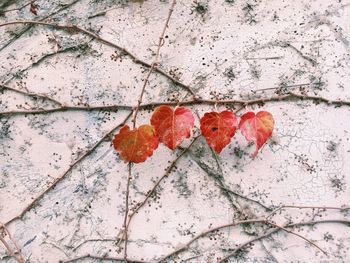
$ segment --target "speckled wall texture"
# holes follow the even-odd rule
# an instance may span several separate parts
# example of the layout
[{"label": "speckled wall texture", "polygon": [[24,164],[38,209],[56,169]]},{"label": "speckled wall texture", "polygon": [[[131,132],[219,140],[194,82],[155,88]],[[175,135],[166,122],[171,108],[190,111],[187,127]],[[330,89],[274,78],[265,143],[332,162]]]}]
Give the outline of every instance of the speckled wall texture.
[{"label": "speckled wall texture", "polygon": [[[131,124],[131,116],[156,53],[157,45],[171,8],[172,0],[60,0],[56,1],[0,0],[0,262],[109,262],[178,262],[209,263],[222,262],[226,256],[228,262],[350,262],[350,6],[350,2],[342,0],[177,0],[161,45],[159,60],[147,83],[137,120],[138,125],[148,123],[154,107],[144,105],[149,103],[194,101],[187,106],[195,113],[196,120],[192,138],[186,139],[174,152],[161,145],[145,163],[132,165],[129,198],[131,220],[128,229],[127,256],[125,261],[123,229],[128,168],[111,146],[113,136],[124,122]],[[255,158],[250,158],[254,146],[246,142],[240,131],[220,155],[214,154],[201,136],[191,144],[199,129],[198,118],[215,107],[204,100],[230,100],[229,104],[217,103],[217,110],[229,109],[237,111],[238,117],[247,111],[267,110],[273,114],[276,123],[273,135]]]}]

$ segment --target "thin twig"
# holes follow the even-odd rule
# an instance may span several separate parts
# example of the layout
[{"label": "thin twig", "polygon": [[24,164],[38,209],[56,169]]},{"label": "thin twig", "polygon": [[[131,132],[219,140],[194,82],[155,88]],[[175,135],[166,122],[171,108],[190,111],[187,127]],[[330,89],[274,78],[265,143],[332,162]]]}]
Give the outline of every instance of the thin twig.
[{"label": "thin twig", "polygon": [[[3,237],[2,236],[0,232],[0,240],[3,244],[11,257],[15,258],[17,262],[22,263],[26,262],[25,261],[23,256],[21,252],[21,250],[19,246],[7,228],[4,224],[0,223],[0,231],[2,228],[4,232],[12,242],[16,249],[16,251],[15,252]],[[18,255],[17,257],[16,253],[17,251]]]},{"label": "thin twig", "polygon": [[95,259],[116,262],[121,262],[136,263],[149,263],[149,262],[141,260],[127,259],[125,260],[124,257],[118,257],[100,256],[90,254],[86,254],[86,255],[81,256],[67,260],[60,260],[59,263],[68,263],[73,262],[84,259]]},{"label": "thin twig", "polygon": [[35,114],[45,114],[57,112],[74,111],[82,111],[80,110],[87,111],[94,111],[98,110],[107,111],[113,111],[119,109],[128,109],[128,110],[132,109],[132,106],[112,105],[101,105],[97,106],[64,106],[57,108],[43,109],[23,110],[6,111],[0,112],[0,116],[22,115]]},{"label": "thin twig", "polygon": [[157,67],[160,54],[160,50],[163,44],[164,40],[165,33],[167,28],[176,3],[176,0],[173,0],[171,5],[169,9],[168,15],[159,39],[154,60],[151,64],[151,67],[150,67],[147,75],[143,83],[142,89],[138,100],[136,108],[134,110],[132,122],[133,122],[133,126],[135,129],[136,125],[136,122],[137,116],[143,97],[146,87],[149,81],[149,78],[155,68]]},{"label": "thin twig", "polygon": [[22,263],[17,257],[11,247],[4,238],[0,235],[0,240],[2,244],[3,244],[6,249],[6,250],[10,256],[14,258],[17,262]]},{"label": "thin twig", "polygon": [[[190,148],[200,136],[196,136],[190,144],[190,145],[183,150],[172,162],[168,167],[165,172],[157,181],[153,186],[147,193],[145,197],[142,202],[138,203],[136,207],[131,209],[132,211],[129,216],[126,229],[127,227],[127,230],[133,218],[138,211],[144,206],[151,196],[155,193],[157,188],[160,184],[170,173],[180,159]],[[119,232],[117,236],[121,236],[117,244],[118,246],[123,239],[125,234],[123,230]]]},{"label": "thin twig", "polygon": [[3,11],[0,11],[0,14],[9,13],[7,12],[19,11],[28,6],[32,4],[33,2],[34,4],[36,0],[32,0],[27,3],[17,8],[8,9]]},{"label": "thin twig", "polygon": [[277,228],[279,228],[283,230],[288,233],[292,234],[304,240],[310,244],[318,249],[326,255],[327,255],[326,251],[325,251],[320,247],[316,244],[310,240],[301,235],[290,230],[283,226],[281,226],[272,222],[268,221],[268,224]]},{"label": "thin twig", "polygon": [[[103,38],[96,33],[76,25],[62,25],[54,23],[41,21],[23,20],[18,20],[16,21],[11,21],[0,24],[0,27],[12,25],[17,24],[23,24],[38,25],[54,27],[54,28],[67,31],[68,33],[77,32],[82,33],[91,37],[97,41],[117,49],[122,53],[130,57],[133,61],[133,62],[152,69],[153,70],[164,76],[170,80],[175,84],[180,86],[184,88],[189,92],[195,97],[195,94],[191,87],[177,80],[168,73],[158,67],[158,63],[152,63],[150,64],[140,59],[135,55],[126,49],[108,40]],[[160,45],[163,43],[161,41]]]},{"label": "thin twig", "polygon": [[275,87],[269,88],[265,88],[254,90],[251,91],[254,93],[260,92],[264,91],[273,90],[279,89],[283,87],[284,88],[294,88],[298,87],[309,86],[313,84],[313,83],[309,82],[311,83],[290,84],[292,85],[282,85]]},{"label": "thin twig", "polygon": [[[350,224],[350,220],[340,219],[327,219],[323,220],[319,220],[303,222],[288,224],[283,226],[283,228],[273,228],[259,235],[258,236],[243,243],[238,246],[231,252],[222,259],[218,261],[218,263],[222,263],[229,259],[229,258],[233,256],[239,251],[246,246],[271,235],[274,233],[278,232],[284,228],[291,228],[301,226],[313,225],[317,224],[328,223],[337,223],[344,224],[349,226]],[[313,242],[309,240],[308,240],[308,242]]]},{"label": "thin twig", "polygon": [[273,210],[267,217],[267,219],[268,219],[272,217],[279,211],[287,208],[298,209],[312,209],[329,210],[334,210],[345,211],[350,210],[350,206],[337,207],[329,206],[307,206],[289,205],[282,205]]},{"label": "thin twig", "polygon": [[284,56],[275,56],[273,57],[250,57],[244,58],[247,60],[275,60],[284,58]]},{"label": "thin twig", "polygon": [[0,88],[2,89],[6,89],[20,94],[28,96],[34,98],[39,98],[43,99],[48,100],[55,103],[56,104],[61,107],[64,107],[63,103],[62,103],[48,95],[44,94],[29,92],[30,91],[21,90],[11,87],[7,85],[0,84]]},{"label": "thin twig", "polygon": [[305,55],[298,49],[293,45],[289,43],[283,43],[279,45],[282,47],[290,47],[292,49],[299,55],[304,59],[311,63],[314,66],[318,64],[316,60],[310,57]]},{"label": "thin twig", "polygon": [[273,210],[262,203],[256,200],[250,198],[239,193],[232,190],[227,187],[223,186],[218,186],[225,191],[226,191],[238,197],[247,201],[252,202],[262,207],[267,211],[270,211]]},{"label": "thin twig", "polygon": [[[44,16],[37,21],[31,21],[35,23],[18,23],[16,24],[29,24],[29,25],[23,28],[20,32],[16,32],[16,34],[6,43],[2,46],[0,47],[0,51],[4,50],[7,47],[17,39],[19,39],[23,34],[29,30],[32,26],[33,25],[38,22],[40,23],[40,22],[52,17],[53,16],[69,8],[81,0],[73,0],[72,2],[64,4],[60,4],[61,7],[56,10],[53,12]],[[0,26],[1,28],[1,23]]]},{"label": "thin twig", "polygon": [[2,84],[6,85],[19,76],[20,76],[25,72],[34,67],[37,66],[43,62],[47,59],[57,55],[59,54],[63,54],[69,52],[82,52],[88,45],[85,43],[79,43],[79,44],[67,46],[68,47],[61,48],[52,52],[48,53],[45,54],[41,56],[26,67],[17,71],[18,72],[13,73],[12,76],[2,82],[4,83]]},{"label": "thin twig", "polygon": [[192,239],[185,244],[174,251],[168,254],[157,260],[156,259],[156,263],[160,263],[174,256],[188,248],[191,244],[200,238],[205,236],[211,233],[224,228],[232,227],[244,224],[261,223],[265,223],[265,218],[262,218],[258,219],[251,219],[238,221],[222,225],[206,230],[192,238]]},{"label": "thin twig", "polygon": [[[152,73],[156,68],[158,64],[159,54],[160,56],[160,50],[164,40],[164,36],[167,28],[177,0],[173,0],[173,1],[169,9],[168,15],[165,24],[161,33],[157,47],[156,54],[154,60],[151,65],[148,72],[143,84],[137,103],[137,105],[133,110],[132,114],[132,118],[133,128],[136,129],[136,124],[137,116],[148,82],[150,77]],[[126,196],[125,206],[126,208],[123,225],[123,229],[122,231],[124,239],[124,258],[126,262],[127,256],[128,231],[130,219],[129,217],[129,222],[127,222],[128,215],[129,211],[129,191],[131,176],[131,171],[132,163],[129,162],[127,183]],[[119,241],[123,240],[122,237]]]},{"label": "thin twig", "polygon": [[277,228],[273,228],[269,230],[264,232],[256,237],[249,240],[245,242],[244,242],[235,248],[232,252],[227,255],[222,259],[218,261],[218,263],[222,263],[229,259],[231,257],[235,255],[239,251],[243,248],[250,244],[255,243],[253,242],[258,241],[271,235],[274,233],[278,232],[281,229]]},{"label": "thin twig", "polygon": [[93,239],[88,239],[83,241],[76,246],[72,248],[73,253],[74,252],[76,251],[85,244],[91,242],[115,242],[116,240],[116,238],[91,238]]},{"label": "thin twig", "polygon": [[75,166],[81,162],[88,156],[107,138],[115,132],[115,130],[119,128],[124,125],[125,122],[129,119],[132,114],[131,112],[130,112],[123,121],[107,133],[90,148],[81,155],[78,159],[74,161],[64,173],[60,176],[54,179],[54,180],[48,188],[47,188],[30,202],[19,214],[8,221],[3,225],[8,225],[15,221],[16,220],[20,219],[38,203],[45,195],[49,192],[71,172]]},{"label": "thin twig", "polygon": [[275,257],[271,251],[271,248],[269,251],[268,249],[264,243],[262,239],[261,242],[262,247],[265,251],[275,263],[279,263],[279,260]]},{"label": "thin twig", "polygon": [[[259,223],[271,225],[276,228],[262,234],[255,238],[240,245],[231,253],[229,257],[225,258],[219,262],[222,262],[232,256],[245,246],[251,243],[259,240],[270,235],[275,232],[281,229],[286,230],[282,228],[291,228],[296,226],[307,225],[311,225],[319,223],[323,223],[336,222],[345,224],[350,223],[350,221],[346,220],[339,219],[333,220],[324,220],[303,222],[301,223],[288,224],[282,227],[274,223],[269,220],[278,210],[276,209],[269,214],[265,217],[238,221],[217,226],[204,231],[193,238],[184,245],[172,252],[155,261],[156,263],[160,263],[169,258],[188,248],[191,244],[200,238],[218,230],[230,227],[246,224]],[[315,206],[296,206],[288,205],[283,207],[306,209],[313,208],[317,209],[321,207]],[[323,209],[327,209],[342,210],[347,209],[347,207],[322,207]],[[310,243],[314,243],[312,241],[308,240],[306,241]],[[325,251],[321,249],[322,253]],[[297,234],[293,232],[292,234]],[[305,239],[304,237],[301,238]]]},{"label": "thin twig", "polygon": [[[267,211],[272,211],[272,209],[271,209],[260,202],[238,193],[232,190],[228,187],[220,180],[217,181],[219,181],[217,184],[218,186],[221,190],[240,198],[245,200],[256,204],[262,207]],[[215,159],[219,170],[223,177],[223,174],[222,169],[220,164],[219,159],[215,151],[211,148],[210,149]],[[206,173],[208,172],[206,171],[205,171]],[[237,208],[236,205],[235,208]],[[239,211],[240,213],[242,212],[240,211]]]},{"label": "thin twig", "polygon": [[[325,103],[329,105],[342,106],[350,106],[350,101],[342,100],[332,100],[319,96],[306,95],[290,92],[290,93],[283,95],[271,97],[260,98],[249,100],[236,99],[224,100],[195,99],[179,102],[152,102],[140,105],[138,109],[146,109],[162,105],[176,106],[177,105],[212,105],[216,104],[225,105],[240,105],[243,107],[241,109],[247,106],[264,103],[270,102],[274,102],[285,101],[296,99],[303,100],[309,100],[317,102],[321,102]],[[66,105],[58,108],[42,109],[24,110],[20,110],[4,111],[0,112],[0,116],[16,115],[35,114],[44,114],[56,112],[86,110],[84,111],[105,110],[127,109],[132,110],[134,107],[130,105],[114,104],[116,105],[96,105],[74,106],[70,106]]]},{"label": "thin twig", "polygon": [[132,174],[131,173],[132,163],[129,162],[128,167],[128,175],[126,188],[126,192],[125,197],[126,197],[125,206],[125,212],[123,224],[123,228],[125,240],[124,247],[124,260],[127,261],[127,252],[128,234],[128,227],[127,222],[129,210],[129,195],[130,183]]}]

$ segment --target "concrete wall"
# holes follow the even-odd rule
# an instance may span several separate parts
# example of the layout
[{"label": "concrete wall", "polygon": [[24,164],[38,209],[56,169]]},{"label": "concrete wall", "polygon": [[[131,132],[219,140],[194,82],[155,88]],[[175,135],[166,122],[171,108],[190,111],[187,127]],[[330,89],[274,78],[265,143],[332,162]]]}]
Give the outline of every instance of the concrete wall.
[{"label": "concrete wall", "polygon": [[[161,51],[159,66],[168,76],[153,72],[143,98],[143,103],[191,100],[192,96],[187,88],[171,81],[170,76],[191,87],[198,97],[206,99],[233,99],[248,100],[288,95],[292,92],[345,103],[326,103],[309,97],[303,100],[298,98],[252,104],[238,112],[239,116],[247,111],[267,110],[273,114],[276,123],[273,135],[254,160],[249,156],[254,147],[246,142],[239,132],[219,156],[214,155],[202,138],[198,139],[178,161],[167,177],[161,182],[152,196],[133,218],[129,226],[128,258],[152,262],[181,247],[194,237],[210,228],[239,220],[265,217],[275,208],[281,205],[342,207],[350,204],[350,141],[349,81],[350,1],[227,0],[178,0],[170,20]],[[119,105],[135,106],[149,67],[136,62],[126,53],[76,29],[62,30],[53,27],[29,24],[15,24],[0,27],[0,84],[0,117],[0,219],[21,249],[21,253],[27,262],[57,262],[84,256],[79,262],[101,262],[97,257],[123,258],[123,244],[118,244],[118,234],[122,229],[125,210],[125,193],[128,168],[111,146],[111,135],[131,110],[126,108],[89,111],[88,106]],[[51,1],[37,0],[37,15],[31,13],[26,1],[0,0],[0,24],[10,21],[25,20],[43,21],[63,25],[78,25],[122,47],[142,61],[149,63],[153,61],[159,38],[171,5],[168,1],[68,0]],[[289,229],[307,238],[309,242],[294,234],[281,230],[239,251],[229,262],[350,262],[350,234],[348,225],[334,222]],[[173,257],[163,262],[217,262],[245,241],[258,237],[270,229],[268,224],[245,224],[220,230],[201,238]],[[130,192],[130,208],[137,206],[182,150],[171,151],[162,145],[145,163],[133,165]],[[288,208],[277,213],[272,219],[279,225],[330,219],[350,220],[348,210],[330,209]],[[151,108],[139,110],[137,124],[149,123]],[[209,105],[197,104],[189,107],[200,116],[214,108]],[[15,262],[4,246],[0,246],[0,262]],[[49,112],[43,110],[81,105],[84,109]],[[218,111],[227,108],[238,109],[240,105],[218,105]],[[15,249],[3,228],[2,237]],[[41,114],[23,114],[27,110],[39,110]],[[199,123],[197,118],[193,134],[198,134]],[[34,97],[30,93],[45,94],[46,98]],[[193,137],[180,145],[187,148]],[[326,251],[326,256],[310,241]]]}]

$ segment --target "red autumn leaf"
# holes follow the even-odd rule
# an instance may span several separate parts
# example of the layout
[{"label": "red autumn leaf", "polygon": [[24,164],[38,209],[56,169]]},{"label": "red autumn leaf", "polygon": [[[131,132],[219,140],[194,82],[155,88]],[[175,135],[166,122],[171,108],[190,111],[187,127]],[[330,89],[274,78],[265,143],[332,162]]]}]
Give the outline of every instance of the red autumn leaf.
[{"label": "red autumn leaf", "polygon": [[254,141],[256,145],[256,150],[253,155],[254,158],[260,149],[267,140],[272,134],[273,129],[274,125],[274,120],[272,115],[268,112],[264,111],[261,111],[256,114],[253,112],[248,112],[243,115],[242,116],[239,124],[239,128],[244,136],[249,141]]},{"label": "red autumn leaf", "polygon": [[168,106],[163,105],[156,108],[151,118],[151,124],[155,127],[156,133],[159,138],[160,142],[164,143],[167,147],[173,150],[186,138],[190,137],[191,129],[194,124],[194,117],[192,113],[189,109],[182,107],[176,107],[175,110]]},{"label": "red autumn leaf", "polygon": [[231,111],[226,110],[219,113],[217,112],[211,112],[207,113],[201,118],[200,122],[200,126],[202,134],[205,138],[209,146],[213,148],[219,154],[225,146],[229,144],[232,137],[235,133],[237,126],[237,120],[235,116]]},{"label": "red autumn leaf", "polygon": [[158,138],[156,137],[154,128],[150,125],[143,125],[138,128],[131,130],[128,125],[124,125],[120,130],[120,131],[114,138],[112,142],[116,151],[120,154],[121,159],[122,159],[126,162],[132,162],[137,163],[144,162],[148,157],[152,156],[153,152],[158,146]]}]

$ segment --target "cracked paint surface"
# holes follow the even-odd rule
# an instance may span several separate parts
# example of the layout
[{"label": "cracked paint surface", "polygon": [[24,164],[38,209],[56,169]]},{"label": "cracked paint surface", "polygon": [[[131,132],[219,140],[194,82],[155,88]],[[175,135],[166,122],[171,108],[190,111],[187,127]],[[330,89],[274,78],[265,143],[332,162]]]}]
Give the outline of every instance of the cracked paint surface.
[{"label": "cracked paint surface", "polygon": [[[128,254],[131,258],[153,262],[183,245],[196,235],[211,227],[241,219],[252,218],[267,213],[264,207],[273,208],[282,204],[314,206],[336,206],[349,205],[350,161],[350,108],[298,100],[249,105],[246,109],[257,111],[261,108],[272,113],[276,122],[273,136],[254,160],[249,156],[254,150],[239,132],[218,157],[208,147],[201,137],[181,159],[172,172],[159,186],[156,192],[130,223]],[[207,0],[193,1],[179,0],[170,21],[160,55],[160,68],[182,82],[191,86],[198,96],[208,99],[252,99],[294,92],[304,92],[334,100],[350,100],[349,76],[350,5],[348,1]],[[69,32],[48,27],[18,24],[0,28],[0,84],[35,93],[48,95],[64,105],[136,105],[147,70],[118,50],[77,32]],[[27,262],[57,262],[89,254],[101,256],[123,256],[115,241],[123,223],[125,207],[125,184],[128,172],[127,166],[113,150],[108,137],[19,220],[13,222],[7,227],[20,247]],[[73,163],[115,126],[122,122],[129,112],[121,108],[112,110],[54,112],[46,114],[0,115],[0,222],[4,223],[16,216],[57,178],[66,172]],[[24,6],[28,1],[2,0],[0,4],[0,23],[17,20],[40,20],[64,24],[75,24],[95,32],[104,38],[125,48],[142,60],[151,63],[159,36],[170,6],[169,1],[85,0],[38,1],[38,16],[31,13],[28,7],[13,11],[5,11]],[[335,223],[300,228],[297,232],[314,241],[327,252],[326,256],[300,238],[280,232],[240,251],[230,262],[348,262],[350,258],[349,227]],[[234,248],[264,230],[261,225],[245,225],[221,230],[202,238],[167,262],[216,262]],[[133,165],[130,194],[131,207],[140,202],[176,156],[174,152],[161,145],[145,163]],[[191,97],[187,90],[156,72],[151,75],[143,102],[184,100]],[[47,109],[57,106],[55,102],[27,96],[0,87],[0,112],[33,109]],[[306,219],[350,217],[348,212],[290,209],[276,216],[280,222],[296,222]],[[138,124],[148,124],[152,110],[141,110],[138,116]],[[201,116],[214,107],[201,105],[190,107]],[[4,249],[0,245],[0,262],[15,262]],[[101,262],[96,259],[85,258],[80,262]],[[188,138],[181,146],[186,147],[191,142]],[[227,189],[250,199],[245,199]]]}]

